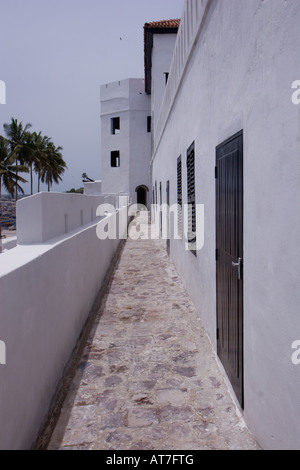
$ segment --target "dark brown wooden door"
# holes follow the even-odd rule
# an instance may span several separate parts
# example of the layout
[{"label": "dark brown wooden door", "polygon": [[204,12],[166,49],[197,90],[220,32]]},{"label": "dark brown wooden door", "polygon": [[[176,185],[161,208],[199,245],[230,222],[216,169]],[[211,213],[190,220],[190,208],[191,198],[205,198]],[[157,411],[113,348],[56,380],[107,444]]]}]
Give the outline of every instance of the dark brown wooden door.
[{"label": "dark brown wooden door", "polygon": [[217,147],[216,154],[216,246],[217,300],[217,348],[219,357],[227,373],[240,404],[243,408],[243,133],[241,132]]}]

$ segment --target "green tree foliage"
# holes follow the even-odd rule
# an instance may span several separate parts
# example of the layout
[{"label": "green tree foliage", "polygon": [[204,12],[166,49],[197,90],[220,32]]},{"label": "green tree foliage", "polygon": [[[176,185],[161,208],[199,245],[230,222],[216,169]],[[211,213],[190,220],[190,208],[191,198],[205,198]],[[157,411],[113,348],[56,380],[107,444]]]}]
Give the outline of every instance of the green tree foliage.
[{"label": "green tree foliage", "polygon": [[[19,183],[21,182],[23,183],[27,181],[25,179],[18,175],[18,172],[23,172],[24,170],[23,166],[16,163],[16,155],[10,151],[9,144],[7,140],[0,135],[0,215],[1,213],[1,200],[2,190],[3,186],[13,197],[16,187],[19,192],[24,193],[22,188]],[[0,222],[0,240],[1,238],[1,224]]]},{"label": "green tree foliage", "polygon": [[56,147],[49,137],[36,132],[30,132],[32,125],[27,123],[24,127],[22,122],[19,123],[17,119],[12,118],[9,124],[4,124],[5,137],[1,138],[5,141],[6,149],[10,158],[14,160],[14,170],[10,170],[14,173],[14,183],[15,198],[18,199],[18,193],[24,193],[18,182],[26,182],[26,180],[19,179],[18,173],[30,173],[31,193],[33,195],[33,178],[35,173],[38,179],[38,192],[40,192],[40,182],[48,184],[48,191],[50,191],[53,183],[57,184],[62,181],[62,177],[67,167],[62,155],[63,147]]}]

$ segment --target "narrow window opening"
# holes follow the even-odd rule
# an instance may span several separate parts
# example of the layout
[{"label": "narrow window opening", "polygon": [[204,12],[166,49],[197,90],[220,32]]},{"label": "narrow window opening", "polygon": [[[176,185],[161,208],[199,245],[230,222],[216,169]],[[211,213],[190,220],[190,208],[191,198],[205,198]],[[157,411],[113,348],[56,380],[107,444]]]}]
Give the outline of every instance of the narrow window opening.
[{"label": "narrow window opening", "polygon": [[115,168],[120,167],[120,152],[118,151],[114,151],[112,152],[111,153],[111,167]]},{"label": "narrow window opening", "polygon": [[111,133],[112,135],[116,135],[120,133],[120,117],[116,117],[111,119]]},{"label": "narrow window opening", "polygon": [[167,72],[164,73],[165,77],[165,84],[167,85],[169,77],[169,73]]},{"label": "narrow window opening", "polygon": [[151,133],[152,123],[152,121],[151,116],[148,116],[147,119],[147,132],[150,133]]}]

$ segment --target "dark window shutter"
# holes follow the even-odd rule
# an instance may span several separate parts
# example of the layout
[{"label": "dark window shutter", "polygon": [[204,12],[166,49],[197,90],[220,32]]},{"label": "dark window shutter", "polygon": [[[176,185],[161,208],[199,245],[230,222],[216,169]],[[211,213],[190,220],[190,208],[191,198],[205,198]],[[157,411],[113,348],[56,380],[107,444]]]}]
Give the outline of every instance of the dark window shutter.
[{"label": "dark window shutter", "polygon": [[189,148],[187,152],[187,197],[188,195],[187,201],[189,206],[188,229],[188,242],[194,244],[196,241],[196,211],[195,188],[195,147],[194,142]]},{"label": "dark window shutter", "polygon": [[181,236],[182,232],[183,225],[182,210],[182,162],[181,155],[177,160],[177,195],[178,215],[178,232]]}]

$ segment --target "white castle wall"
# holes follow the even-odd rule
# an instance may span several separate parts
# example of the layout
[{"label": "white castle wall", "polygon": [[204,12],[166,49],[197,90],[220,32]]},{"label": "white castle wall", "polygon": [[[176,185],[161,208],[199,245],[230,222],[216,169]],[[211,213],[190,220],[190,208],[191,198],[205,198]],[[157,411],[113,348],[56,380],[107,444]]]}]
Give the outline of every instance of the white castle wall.
[{"label": "white castle wall", "polygon": [[[147,133],[147,116],[151,115],[150,102],[150,97],[145,93],[144,86],[144,80],[140,79],[129,79],[100,86],[101,87],[101,150],[102,172],[102,187],[103,193],[129,193],[134,203],[136,202],[136,188],[141,185],[146,185],[149,189],[150,185],[150,171],[149,164],[151,157],[151,133]],[[112,151],[120,151],[120,167],[112,169],[110,156]],[[115,135],[111,135],[111,119],[115,117],[120,117],[120,132]]]},{"label": "white castle wall", "polygon": [[[123,236],[126,236],[127,205],[115,213],[95,221],[53,239],[19,246],[0,255],[0,339],[6,347],[6,365],[0,365],[0,449],[28,449],[33,444],[67,364],[119,245],[120,239],[98,240],[96,233],[97,226],[103,226],[115,217],[118,231],[120,216],[125,223],[122,227]],[[67,211],[70,215],[75,205],[77,218],[79,208],[85,199],[67,198],[63,195],[49,195],[48,201],[42,196],[39,195],[23,200],[19,207],[30,216],[30,221],[36,228],[41,228],[40,218],[39,205],[49,208],[48,217],[55,227],[55,207],[59,217]],[[18,228],[23,235],[29,233],[22,225],[27,223],[25,217],[22,222],[18,221]],[[87,204],[87,215],[84,221],[88,221],[91,206]],[[60,231],[63,224],[59,223],[56,228]]]},{"label": "white castle wall", "polygon": [[61,235],[67,234],[73,230],[95,221],[97,207],[105,201],[116,205],[116,196],[107,197],[103,196],[90,196],[79,194],[45,193],[37,194],[21,200],[17,202],[17,230],[18,244],[35,243],[41,243]]},{"label": "white castle wall", "polygon": [[153,37],[152,60],[151,77],[151,104],[153,125],[153,129],[156,129],[159,117],[161,106],[166,88],[166,78],[165,74],[170,72],[170,68],[177,36],[176,34],[154,34]]},{"label": "white castle wall", "polygon": [[153,183],[162,181],[164,203],[166,183],[170,179],[171,204],[176,203],[177,195],[176,166],[178,157],[182,155],[183,181],[183,203],[187,200],[186,151],[195,140],[196,170],[196,203],[205,205],[205,243],[197,258],[184,250],[184,241],[171,241],[171,255],[203,320],[212,341],[216,347],[215,186],[214,170],[216,146],[240,130],[244,129],[244,294],[245,420],[263,447],[268,449],[299,449],[300,383],[300,368],[291,361],[293,341],[300,339],[299,293],[300,257],[299,247],[300,231],[299,209],[300,193],[299,161],[300,107],[292,103],[292,83],[300,78],[299,47],[300,4],[298,0],[243,1],[237,0],[187,0],[180,28],[168,84],[154,140]]}]

